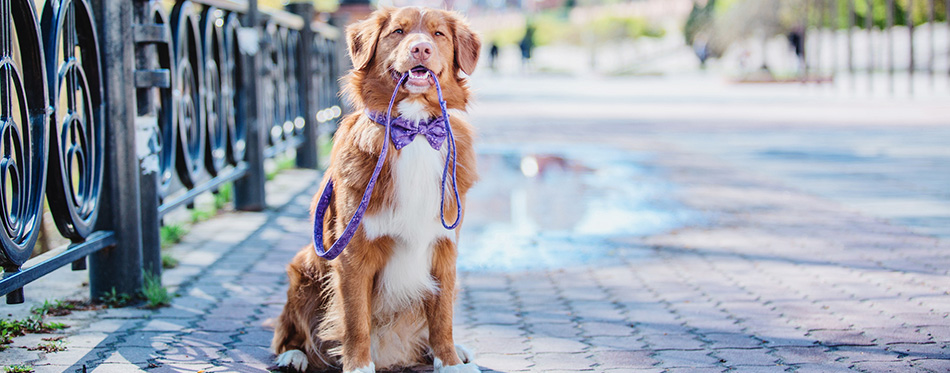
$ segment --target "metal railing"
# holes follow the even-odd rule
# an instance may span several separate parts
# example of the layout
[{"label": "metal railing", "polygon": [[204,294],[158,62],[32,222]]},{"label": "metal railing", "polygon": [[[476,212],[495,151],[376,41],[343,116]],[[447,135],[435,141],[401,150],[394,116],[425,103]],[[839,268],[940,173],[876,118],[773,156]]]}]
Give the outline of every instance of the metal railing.
[{"label": "metal railing", "polygon": [[[259,11],[255,0],[177,0],[171,9],[162,1],[47,0],[38,16],[33,0],[0,0],[0,175],[0,263],[4,270],[0,290],[10,304],[24,302],[23,286],[67,264],[75,270],[85,269],[89,258],[91,296],[96,297],[106,292],[133,293],[141,288],[145,273],[161,273],[159,229],[165,213],[193,203],[196,197],[234,181],[236,209],[261,210],[266,206],[264,160],[295,148],[298,167],[317,168],[317,125],[340,117],[337,78],[340,74],[338,33],[334,27],[314,21],[312,4],[291,4],[288,11]],[[45,196],[57,229],[71,244],[30,260],[41,224]]]}]

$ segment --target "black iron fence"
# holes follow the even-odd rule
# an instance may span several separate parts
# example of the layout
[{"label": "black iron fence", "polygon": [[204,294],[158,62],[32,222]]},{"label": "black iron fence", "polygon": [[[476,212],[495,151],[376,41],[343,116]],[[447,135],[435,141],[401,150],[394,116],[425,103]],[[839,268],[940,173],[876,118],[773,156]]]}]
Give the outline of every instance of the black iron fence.
[{"label": "black iron fence", "polygon": [[[144,274],[161,272],[159,229],[164,214],[192,203],[199,194],[215,191],[225,183],[234,181],[235,207],[242,210],[264,209],[264,159],[295,149],[297,166],[317,168],[317,133],[320,122],[333,122],[342,114],[337,97],[340,48],[337,28],[313,21],[314,9],[309,3],[291,4],[289,11],[259,11],[255,0],[178,0],[173,3],[160,1],[74,0],[46,0],[41,9],[31,0],[0,0],[0,181],[0,263],[4,270],[0,290],[10,304],[23,302],[23,286],[67,264],[79,271],[89,266],[91,292],[94,297],[110,291],[133,293],[141,288]],[[73,243],[31,260],[42,218],[44,195],[58,231]]]}]

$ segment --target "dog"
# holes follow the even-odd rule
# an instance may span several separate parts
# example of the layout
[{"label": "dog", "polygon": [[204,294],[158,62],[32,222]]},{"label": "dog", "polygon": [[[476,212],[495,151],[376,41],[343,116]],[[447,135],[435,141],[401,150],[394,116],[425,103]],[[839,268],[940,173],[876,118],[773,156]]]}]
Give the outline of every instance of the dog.
[{"label": "dog", "polygon": [[[430,120],[441,115],[435,77],[439,83],[448,110],[457,153],[454,161],[447,160],[448,140],[437,149],[419,136],[399,151],[389,147],[362,221],[345,250],[333,261],[316,255],[313,244],[301,249],[288,266],[289,286],[286,305],[276,322],[272,348],[277,355],[277,367],[299,371],[341,368],[345,372],[372,372],[376,369],[397,369],[431,362],[437,372],[478,372],[471,352],[453,343],[453,306],[456,295],[456,264],[459,227],[450,230],[442,223],[462,220],[466,192],[477,180],[473,127],[462,117],[472,98],[467,79],[476,67],[482,43],[460,15],[449,11],[413,7],[378,9],[366,19],[346,28],[347,47],[354,67],[342,80],[343,93],[355,110],[342,120],[334,138],[329,166],[322,182],[325,187],[331,178],[335,185],[322,223],[324,247],[329,247],[339,238],[357,209],[387,139],[385,127],[368,113],[385,113],[398,82],[393,115],[412,121]],[[443,187],[451,189],[452,167],[448,168],[448,186],[441,180],[446,162],[453,163],[460,204],[449,189],[442,200]],[[310,208],[313,213],[320,198],[319,192]],[[404,83],[398,79],[407,73]]]}]

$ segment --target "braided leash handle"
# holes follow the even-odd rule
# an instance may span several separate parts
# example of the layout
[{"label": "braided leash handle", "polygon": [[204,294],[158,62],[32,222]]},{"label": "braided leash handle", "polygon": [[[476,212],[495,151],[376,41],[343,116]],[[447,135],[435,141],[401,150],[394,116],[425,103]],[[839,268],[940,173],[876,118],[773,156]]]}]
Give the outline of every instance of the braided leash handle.
[{"label": "braided leash handle", "polygon": [[[446,103],[442,96],[441,86],[436,75],[430,73],[436,84],[437,95],[447,134],[448,141],[448,146],[445,163],[443,171],[440,190],[441,194],[440,198],[441,202],[440,207],[440,220],[444,228],[451,230],[456,228],[460,222],[461,214],[461,207],[456,178],[457,160],[457,151],[448,113],[447,112]],[[450,225],[446,225],[444,207],[445,187],[450,155],[452,162],[452,181],[457,210],[455,222]]]}]

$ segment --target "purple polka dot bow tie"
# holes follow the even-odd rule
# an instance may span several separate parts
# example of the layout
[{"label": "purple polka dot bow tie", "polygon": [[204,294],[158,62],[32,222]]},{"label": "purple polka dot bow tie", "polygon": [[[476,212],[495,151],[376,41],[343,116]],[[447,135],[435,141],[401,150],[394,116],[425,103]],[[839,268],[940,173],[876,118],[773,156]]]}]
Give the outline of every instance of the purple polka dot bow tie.
[{"label": "purple polka dot bow tie", "polygon": [[[433,149],[439,150],[446,138],[445,117],[438,117],[427,120],[419,121],[414,121],[401,117],[396,117],[391,120],[391,139],[395,149],[399,150],[412,142],[416,135],[423,135]],[[385,126],[388,118],[384,113],[378,112],[372,112],[367,109],[366,113],[368,117],[378,124]]]}]

